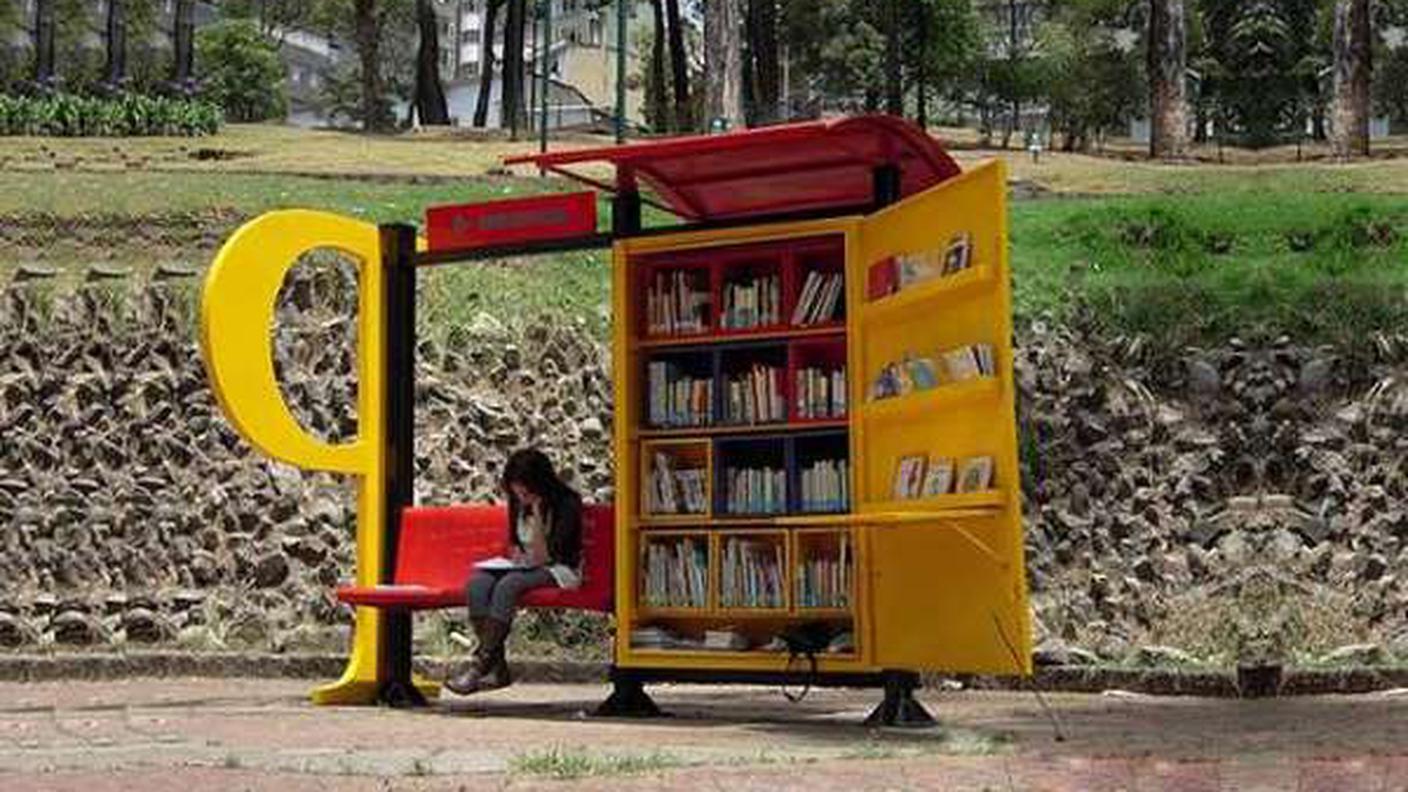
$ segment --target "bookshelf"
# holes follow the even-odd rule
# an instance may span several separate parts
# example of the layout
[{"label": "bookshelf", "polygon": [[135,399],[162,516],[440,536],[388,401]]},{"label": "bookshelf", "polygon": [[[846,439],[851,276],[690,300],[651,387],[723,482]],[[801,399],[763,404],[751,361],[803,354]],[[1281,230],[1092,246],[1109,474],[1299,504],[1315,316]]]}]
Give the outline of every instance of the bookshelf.
[{"label": "bookshelf", "polygon": [[[976,169],[876,215],[634,238],[617,243],[615,275],[618,514],[618,666],[783,671],[787,659],[779,635],[805,624],[825,624],[835,641],[817,660],[821,672],[921,668],[1016,671],[1008,645],[1029,650],[1021,544],[1001,165]],[[981,347],[981,370],[912,381],[887,398],[872,398],[872,383],[899,362]],[[952,480],[930,492],[896,497],[895,468],[907,457],[953,461]],[[875,267],[916,260],[945,261],[956,239],[965,239],[964,267],[936,275],[894,265],[900,282],[887,293],[872,292]],[[686,472],[708,496],[686,510],[660,494],[661,469]],[[974,492],[957,489],[958,468],[971,459],[985,460],[987,476]]]}]

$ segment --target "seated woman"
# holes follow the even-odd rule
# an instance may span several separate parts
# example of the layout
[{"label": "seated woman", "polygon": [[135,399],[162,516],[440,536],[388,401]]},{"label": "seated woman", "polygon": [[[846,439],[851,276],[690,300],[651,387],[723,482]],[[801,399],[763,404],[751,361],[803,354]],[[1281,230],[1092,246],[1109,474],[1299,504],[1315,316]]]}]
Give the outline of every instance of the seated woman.
[{"label": "seated woman", "polygon": [[445,681],[445,687],[460,695],[504,687],[511,683],[505,646],[518,602],[525,591],[546,586],[577,588],[580,584],[582,498],[558,477],[546,455],[533,449],[515,451],[506,462],[501,482],[508,499],[509,537],[516,568],[505,570],[476,569],[467,587],[470,621],[478,638],[478,646],[469,667]]}]

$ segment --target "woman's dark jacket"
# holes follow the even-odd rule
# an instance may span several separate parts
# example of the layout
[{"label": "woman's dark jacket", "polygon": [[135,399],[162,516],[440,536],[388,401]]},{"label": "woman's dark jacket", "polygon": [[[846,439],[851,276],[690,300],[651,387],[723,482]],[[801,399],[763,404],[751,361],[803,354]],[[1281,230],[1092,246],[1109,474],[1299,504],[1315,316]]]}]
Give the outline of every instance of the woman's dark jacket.
[{"label": "woman's dark jacket", "polygon": [[[564,488],[561,494],[549,500],[545,499],[544,504],[551,518],[546,542],[550,563],[562,564],[572,568],[580,568],[582,521],[582,500],[580,495],[570,489]],[[508,534],[511,545],[522,550],[526,550],[518,540],[517,528],[520,510],[516,499],[510,499]]]}]

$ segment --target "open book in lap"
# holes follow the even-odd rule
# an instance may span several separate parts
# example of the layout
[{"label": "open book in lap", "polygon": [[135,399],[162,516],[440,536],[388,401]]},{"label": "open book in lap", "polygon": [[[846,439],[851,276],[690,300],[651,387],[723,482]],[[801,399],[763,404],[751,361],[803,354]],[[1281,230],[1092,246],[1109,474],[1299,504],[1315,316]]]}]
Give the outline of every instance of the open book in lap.
[{"label": "open book in lap", "polygon": [[475,568],[490,571],[504,571],[537,569],[539,565],[535,565],[527,562],[501,556],[496,556],[476,562]]}]

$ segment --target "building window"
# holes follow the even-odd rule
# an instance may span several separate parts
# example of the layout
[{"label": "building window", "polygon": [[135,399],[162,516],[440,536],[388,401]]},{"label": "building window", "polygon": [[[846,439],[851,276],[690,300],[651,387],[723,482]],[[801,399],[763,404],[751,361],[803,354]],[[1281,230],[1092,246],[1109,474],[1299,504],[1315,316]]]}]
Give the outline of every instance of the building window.
[{"label": "building window", "polygon": [[466,44],[477,44],[480,40],[480,31],[477,29],[463,31],[461,35],[461,43]]}]

